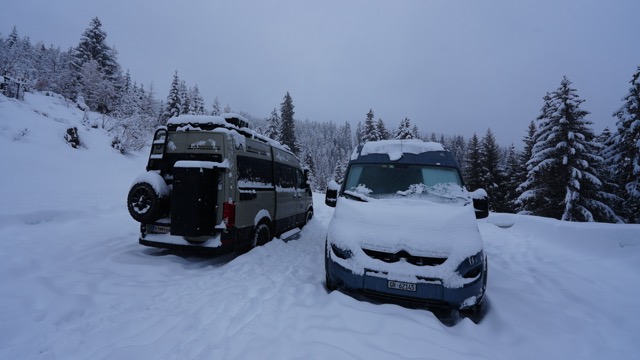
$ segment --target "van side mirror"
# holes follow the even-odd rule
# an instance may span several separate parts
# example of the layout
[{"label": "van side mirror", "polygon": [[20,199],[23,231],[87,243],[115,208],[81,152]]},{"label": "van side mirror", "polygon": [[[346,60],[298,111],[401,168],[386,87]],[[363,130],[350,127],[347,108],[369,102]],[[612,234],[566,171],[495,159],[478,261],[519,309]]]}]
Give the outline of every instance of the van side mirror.
[{"label": "van side mirror", "polygon": [[473,206],[475,210],[475,214],[477,219],[481,219],[485,218],[489,216],[489,202],[488,195],[484,189],[479,189],[470,193],[471,197],[473,201]]},{"label": "van side mirror", "polygon": [[327,206],[334,207],[336,206],[338,194],[340,187],[340,185],[335,182],[333,180],[328,183],[325,198],[325,203]]}]

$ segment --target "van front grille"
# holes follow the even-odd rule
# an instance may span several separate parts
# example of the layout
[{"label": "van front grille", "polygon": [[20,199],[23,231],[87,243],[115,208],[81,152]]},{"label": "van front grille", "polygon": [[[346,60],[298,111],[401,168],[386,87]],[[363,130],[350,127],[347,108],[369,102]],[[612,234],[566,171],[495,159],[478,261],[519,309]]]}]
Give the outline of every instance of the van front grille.
[{"label": "van front grille", "polygon": [[417,266],[435,266],[440,265],[446,261],[446,258],[430,257],[418,256],[414,256],[403,250],[399,252],[395,253],[391,253],[385,252],[366,249],[362,249],[369,257],[383,261],[387,263],[394,263],[399,261],[404,258],[407,262]]}]

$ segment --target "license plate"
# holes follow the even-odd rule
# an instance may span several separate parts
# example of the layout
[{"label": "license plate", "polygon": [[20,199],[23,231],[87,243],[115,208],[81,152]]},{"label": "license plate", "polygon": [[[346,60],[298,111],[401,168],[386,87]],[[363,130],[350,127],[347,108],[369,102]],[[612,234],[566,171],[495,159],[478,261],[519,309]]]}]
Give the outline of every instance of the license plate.
[{"label": "license plate", "polygon": [[416,290],[416,284],[389,280],[388,283],[388,288],[406,291],[410,291],[415,292]]},{"label": "license plate", "polygon": [[149,233],[161,234],[168,233],[172,230],[171,229],[169,226],[153,225],[149,225],[148,229],[149,231]]}]

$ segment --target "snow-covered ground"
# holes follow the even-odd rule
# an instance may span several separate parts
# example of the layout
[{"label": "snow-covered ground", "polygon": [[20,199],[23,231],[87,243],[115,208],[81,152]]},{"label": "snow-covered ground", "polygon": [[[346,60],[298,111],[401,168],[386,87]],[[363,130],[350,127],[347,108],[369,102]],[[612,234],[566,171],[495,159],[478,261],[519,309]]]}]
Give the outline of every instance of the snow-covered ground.
[{"label": "snow-covered ground", "polygon": [[[566,223],[537,217],[494,214],[479,223],[489,260],[488,312],[478,325],[465,318],[452,327],[444,324],[430,311],[360,301],[339,292],[327,293],[324,287],[323,246],[332,209],[324,206],[322,194],[315,195],[316,216],[294,241],[284,242],[277,239],[244,255],[204,259],[178,256],[165,251],[143,247],[137,244],[138,224],[126,213],[126,194],[133,179],[145,168],[146,155],[123,157],[111,149],[103,130],[81,127],[82,112],[56,98],[27,94],[25,103],[0,98],[0,359],[303,359],[401,359],[632,359],[640,355],[640,226]],[[78,126],[86,148],[73,149],[62,140],[68,126]]]}]

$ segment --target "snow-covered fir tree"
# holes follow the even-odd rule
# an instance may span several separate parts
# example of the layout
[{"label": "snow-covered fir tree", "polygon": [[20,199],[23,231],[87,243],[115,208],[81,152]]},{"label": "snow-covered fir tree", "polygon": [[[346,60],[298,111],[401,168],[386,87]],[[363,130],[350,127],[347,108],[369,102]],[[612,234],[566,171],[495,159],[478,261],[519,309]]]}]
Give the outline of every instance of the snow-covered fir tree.
[{"label": "snow-covered fir tree", "polygon": [[90,23],[82,35],[79,44],[74,50],[74,59],[71,65],[77,70],[81,69],[82,65],[90,61],[94,60],[98,63],[99,67],[105,74],[111,80],[119,76],[120,67],[117,61],[115,52],[106,42],[107,33],[102,30],[102,24],[96,16]]},{"label": "snow-covered fir tree", "polygon": [[414,139],[415,137],[413,133],[411,124],[410,123],[410,118],[406,117],[400,122],[399,126],[395,132],[393,138],[396,139]]},{"label": "snow-covered fir tree", "polygon": [[631,86],[626,96],[622,99],[624,102],[620,109],[613,114],[617,119],[616,130],[611,139],[611,143],[606,152],[609,168],[615,180],[620,186],[619,196],[623,199],[624,216],[630,223],[640,223],[640,67],[639,65],[630,82]]},{"label": "snow-covered fir tree", "polygon": [[164,114],[163,116],[165,121],[173,117],[179,116],[181,114],[182,104],[182,100],[180,92],[180,86],[181,82],[179,78],[177,69],[174,74],[165,105]]},{"label": "snow-covered fir tree", "polygon": [[590,127],[591,123],[584,119],[588,112],[579,107],[585,101],[580,99],[568,78],[564,77],[558,89],[544,96],[544,104],[539,117],[531,159],[526,164],[530,168],[526,181],[523,185],[524,191],[519,198],[523,205],[523,213],[560,219],[568,221],[580,221],[619,222],[619,218],[605,202],[608,196],[602,189],[602,183],[598,176],[597,168],[602,162],[602,158],[597,155],[599,150],[598,144],[594,140],[594,134]]},{"label": "snow-covered fir tree", "polygon": [[264,135],[268,137],[279,142],[282,140],[281,131],[281,122],[276,108],[274,108],[270,115],[267,121],[268,125]]},{"label": "snow-covered fir tree", "polygon": [[465,162],[466,148],[467,147],[466,142],[463,136],[459,135],[448,138],[450,140],[444,140],[441,142],[445,148],[451,152],[459,165],[459,166],[463,166]]},{"label": "snow-covered fir tree", "polygon": [[465,160],[462,166],[462,170],[466,187],[469,191],[473,191],[482,188],[483,186],[484,173],[482,161],[481,145],[477,135],[474,133],[469,142],[466,148]]},{"label": "snow-covered fir tree", "polygon": [[294,113],[294,107],[292,99],[288,91],[283,99],[280,109],[281,129],[282,143],[290,148],[290,150],[296,154],[299,152],[298,145],[296,139],[295,130]]},{"label": "snow-covered fir tree", "polygon": [[[75,70],[80,92],[87,104],[94,110],[104,113],[113,111],[121,97],[121,84],[122,76],[120,66],[117,60],[117,52],[106,43],[107,33],[103,31],[101,21],[97,18],[92,19],[89,26],[82,35],[79,43],[73,52],[72,68]],[[103,85],[109,89],[102,89]]]},{"label": "snow-covered fir tree", "polygon": [[335,166],[333,176],[333,180],[340,184],[344,183],[344,179],[346,171],[347,163],[344,161],[338,161]]},{"label": "snow-covered fir tree", "polygon": [[504,188],[503,192],[504,196],[503,206],[502,212],[515,213],[517,209],[516,200],[519,196],[518,188],[521,183],[519,180],[519,173],[521,173],[522,165],[519,155],[514,144],[511,144],[508,149],[506,155],[504,177],[502,183],[500,186]]},{"label": "snow-covered fir tree", "polygon": [[[413,129],[412,127],[412,132],[413,138],[418,139],[420,139],[419,130],[417,126],[417,125],[414,124]],[[435,143],[435,140],[434,141]]]},{"label": "snow-covered fir tree", "polygon": [[180,114],[183,115],[190,114],[191,108],[191,100],[188,88],[185,81],[181,80],[178,88],[178,92],[180,99]]},{"label": "snow-covered fir tree", "polygon": [[481,142],[480,152],[482,169],[482,186],[487,192],[491,200],[489,206],[492,211],[502,212],[506,211],[505,190],[503,185],[504,175],[500,165],[501,161],[501,150],[496,141],[492,131],[488,129]]},{"label": "snow-covered fir tree", "polygon": [[218,116],[221,114],[221,105],[217,96],[215,98],[212,105],[212,110],[211,115]]},{"label": "snow-covered fir tree", "polygon": [[377,128],[376,124],[374,120],[374,113],[371,108],[366,115],[366,119],[364,125],[362,139],[363,142],[372,141],[376,141],[381,140],[381,136]]},{"label": "snow-covered fir tree", "polygon": [[364,128],[361,121],[360,120],[357,124],[354,136],[354,142],[356,146],[359,146],[363,144]]},{"label": "snow-covered fir tree", "polygon": [[190,114],[201,115],[205,115],[206,113],[205,111],[204,100],[200,92],[197,84],[192,88],[190,89],[189,93],[191,100]]},{"label": "snow-covered fir tree", "polygon": [[381,140],[385,140],[390,139],[391,135],[387,129],[385,124],[383,120],[379,118],[376,124],[376,128]]}]

